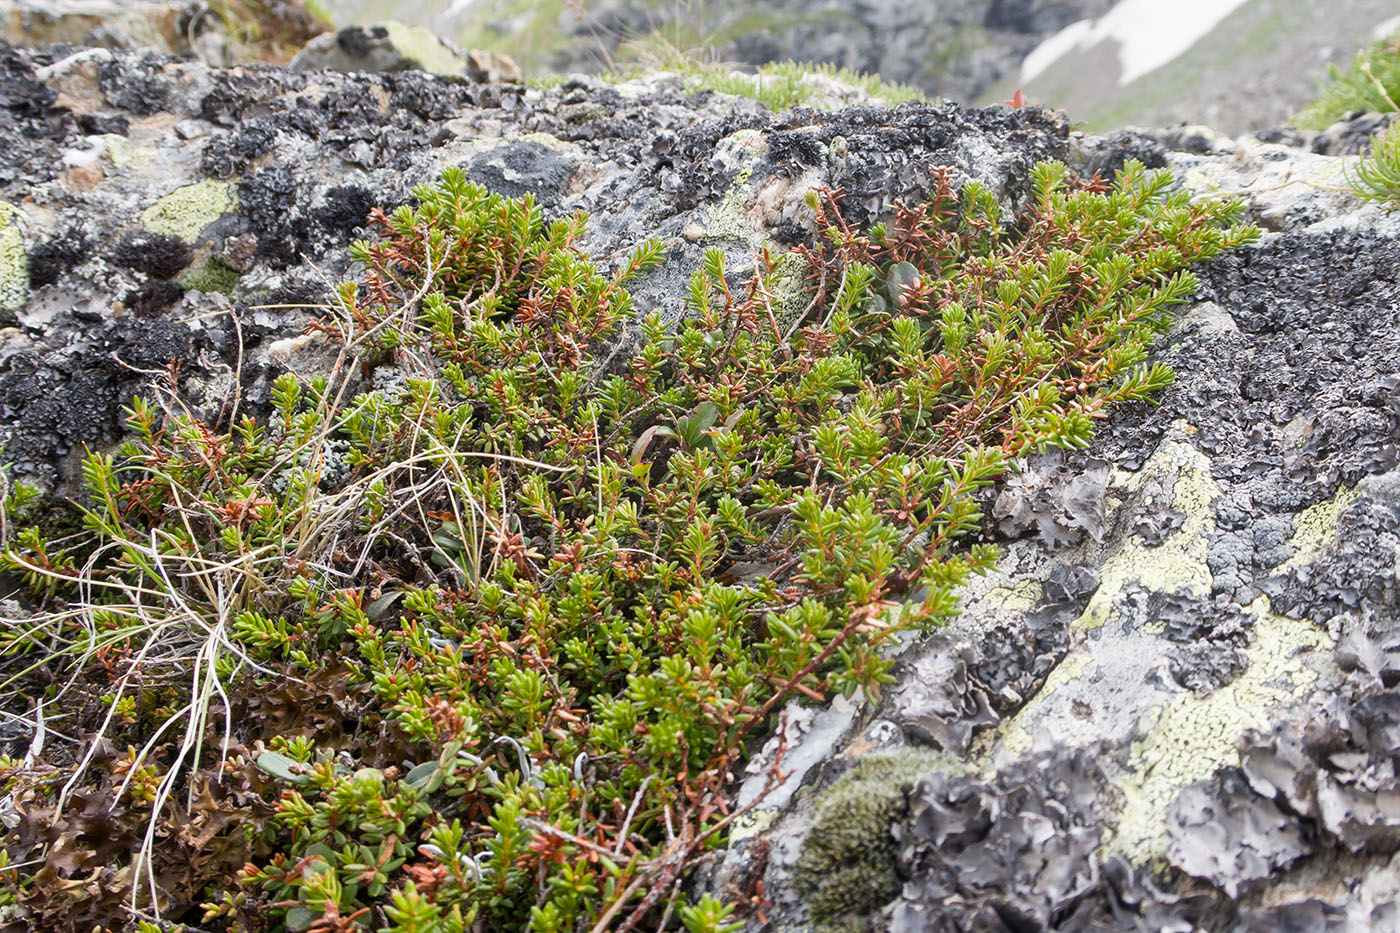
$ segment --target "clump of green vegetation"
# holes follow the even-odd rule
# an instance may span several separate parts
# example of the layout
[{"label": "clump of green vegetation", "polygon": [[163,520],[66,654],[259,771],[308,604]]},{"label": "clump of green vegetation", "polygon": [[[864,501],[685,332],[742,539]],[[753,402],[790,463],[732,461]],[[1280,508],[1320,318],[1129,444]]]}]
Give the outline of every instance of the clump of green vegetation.
[{"label": "clump of green vegetation", "polygon": [[686,76],[690,87],[697,90],[711,90],[757,100],[777,113],[801,106],[840,106],[824,99],[826,81],[835,81],[863,91],[892,107],[907,100],[924,100],[923,94],[915,88],[885,81],[878,75],[870,75],[848,68],[838,68],[829,63],[776,62],[763,64],[748,73],[720,60],[713,45],[714,36],[701,36],[694,26],[686,27],[677,24],[668,31],[659,29],[623,43],[618,50],[617,65],[609,58],[609,79],[616,81],[661,71],[675,72]]},{"label": "clump of green vegetation", "polygon": [[1359,52],[1351,67],[1344,72],[1334,65],[1330,67],[1328,80],[1318,98],[1294,117],[1293,123],[1301,129],[1322,130],[1352,111],[1394,112],[1400,109],[1396,102],[1400,100],[1400,32],[1393,36]]},{"label": "clump of green vegetation", "polygon": [[873,755],[861,760],[815,800],[812,825],[805,836],[802,853],[794,868],[793,881],[819,931],[826,933],[870,928],[868,912],[882,908],[898,895],[900,883],[896,867],[897,846],[891,828],[907,814],[907,794],[922,775],[949,764],[947,759],[925,749],[904,749],[894,753]]},{"label": "clump of green vegetation", "polygon": [[290,60],[310,39],[332,27],[330,13],[322,0],[307,0],[303,3],[285,0],[211,0],[209,7],[225,24],[241,59],[283,64]]},{"label": "clump of green vegetation", "polygon": [[[725,842],[735,774],[788,698],[881,691],[898,634],[941,624],[956,608],[955,587],[994,563],[995,547],[965,540],[980,524],[976,495],[1018,455],[1050,445],[1080,446],[1114,403],[1147,399],[1171,379],[1165,366],[1144,362],[1152,340],[1198,284],[1184,267],[1254,238],[1236,203],[1191,204],[1165,174],[1129,162],[1110,187],[1048,162],[1033,170],[1033,206],[1013,224],[986,189],[940,176],[930,199],[866,230],[846,222],[839,191],[812,192],[818,239],[800,251],[813,274],[806,312],[780,324],[773,304],[780,261],[764,250],[745,282],[712,250],[691,278],[680,325],[634,316],[627,283],[661,262],[662,246],[649,241],[608,275],[577,248],[587,217],[548,221],[534,201],[491,194],[454,169],[416,192],[417,206],[372,215],[380,239],[354,247],[363,271],[315,328],[345,346],[339,367],[313,379],[277,378],[267,419],[229,412],[221,426],[200,422],[170,394],[129,408],[130,443],[84,461],[86,535],[55,540],[27,527],[4,549],[4,565],[27,581],[32,612],[4,626],[8,681],[71,713],[70,732],[99,731],[75,764],[8,770],[9,793],[64,846],[22,853],[41,867],[11,887],[12,909],[57,924],[91,920],[94,902],[55,893],[105,864],[102,897],[213,929],[522,931],[734,929],[733,905],[684,895],[687,874]],[[361,372],[396,373],[357,393]],[[618,361],[625,333],[640,342]]]},{"label": "clump of green vegetation", "polygon": [[205,292],[216,292],[231,295],[237,286],[240,273],[220,257],[209,257],[202,263],[184,272],[177,281],[183,289]]},{"label": "clump of green vegetation", "polygon": [[822,82],[816,79],[827,78],[860,89],[892,106],[904,101],[925,99],[920,91],[907,86],[883,81],[878,75],[868,75],[846,68],[837,68],[827,63],[815,64],[783,62],[761,65],[752,75],[729,69],[705,69],[697,75],[701,87],[758,100],[771,110],[778,112],[820,101],[823,91]]},{"label": "clump of green vegetation", "polygon": [[1372,137],[1369,153],[1363,155],[1348,179],[1354,191],[1365,198],[1400,207],[1400,119],[1395,119],[1386,130]]}]

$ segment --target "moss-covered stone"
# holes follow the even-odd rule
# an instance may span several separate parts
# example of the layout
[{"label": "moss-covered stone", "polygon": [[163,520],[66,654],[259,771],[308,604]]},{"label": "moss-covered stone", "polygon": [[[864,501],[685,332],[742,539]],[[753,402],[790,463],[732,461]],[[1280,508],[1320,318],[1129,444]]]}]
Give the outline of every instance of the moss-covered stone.
[{"label": "moss-covered stone", "polygon": [[857,763],[817,799],[814,806],[814,822],[804,840],[802,853],[793,871],[794,886],[808,904],[817,930],[823,933],[864,929],[864,916],[888,903],[898,894],[900,883],[896,870],[896,843],[891,832],[893,825],[906,814],[908,792],[919,777],[934,770],[961,772],[966,769],[946,756],[928,749],[907,748],[894,752],[868,756]]},{"label": "moss-covered stone", "polygon": [[212,257],[196,265],[179,277],[175,283],[187,291],[216,292],[231,295],[236,287],[239,277],[239,272],[217,257]]},{"label": "moss-covered stone", "polygon": [[466,58],[457,54],[436,35],[426,28],[406,25],[396,21],[387,21],[382,24],[386,30],[393,45],[404,57],[415,62],[425,71],[441,74],[461,74],[466,66]]}]

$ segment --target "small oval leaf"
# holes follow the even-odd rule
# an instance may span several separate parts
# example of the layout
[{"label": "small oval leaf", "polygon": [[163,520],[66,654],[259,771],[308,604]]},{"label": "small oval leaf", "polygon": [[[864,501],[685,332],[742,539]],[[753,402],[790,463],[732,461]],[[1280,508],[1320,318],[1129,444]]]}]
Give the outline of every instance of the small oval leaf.
[{"label": "small oval leaf", "polygon": [[273,751],[265,751],[256,758],[256,766],[261,770],[277,778],[299,784],[309,783],[309,779],[305,773],[306,765]]},{"label": "small oval leaf", "polygon": [[368,618],[374,622],[378,622],[399,598],[403,597],[404,591],[399,590],[387,593],[371,602],[365,611]]},{"label": "small oval leaf", "polygon": [[427,785],[435,772],[440,766],[439,761],[428,761],[420,764],[411,769],[405,777],[404,782],[414,787],[421,788]]}]

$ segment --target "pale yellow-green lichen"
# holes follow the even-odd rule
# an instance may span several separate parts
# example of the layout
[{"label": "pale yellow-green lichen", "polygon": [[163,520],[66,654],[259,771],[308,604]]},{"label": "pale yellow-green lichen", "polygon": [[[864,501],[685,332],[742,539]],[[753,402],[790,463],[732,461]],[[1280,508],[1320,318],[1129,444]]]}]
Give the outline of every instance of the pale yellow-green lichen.
[{"label": "pale yellow-green lichen", "polygon": [[535,142],[546,148],[556,151],[564,152],[577,151],[578,145],[560,139],[556,136],[545,132],[532,132],[501,139],[494,145],[485,148],[493,148],[502,145],[520,142]]},{"label": "pale yellow-green lichen", "polygon": [[1092,656],[1088,652],[1079,651],[1066,656],[1050,673],[1042,687],[1031,701],[1025,704],[1014,717],[1003,724],[997,732],[989,733],[983,741],[986,745],[998,739],[1003,752],[1012,756],[1020,756],[1033,750],[1033,738],[1024,725],[1025,721],[1061,686],[1081,676],[1092,660]]},{"label": "pale yellow-green lichen", "polygon": [[208,179],[178,188],[158,200],[141,214],[142,223],[149,232],[177,237],[192,244],[206,227],[236,206],[236,198],[230,183]]},{"label": "pale yellow-green lichen", "polygon": [[23,230],[21,226],[23,215],[19,209],[5,202],[0,202],[0,310],[8,311],[17,309],[24,304],[29,292],[29,270]]},{"label": "pale yellow-green lichen", "polygon": [[[1221,493],[1210,473],[1209,459],[1184,441],[1168,439],[1162,443],[1142,470],[1128,478],[1124,486],[1130,496],[1146,482],[1157,477],[1175,477],[1172,507],[1184,513],[1183,525],[1161,544],[1151,548],[1138,536],[1127,536],[1117,552],[1108,557],[1100,569],[1100,584],[1081,615],[1071,626],[1072,630],[1082,632],[1100,627],[1107,621],[1112,607],[1126,586],[1136,584],[1156,592],[1188,592],[1208,596],[1211,577],[1208,565],[1209,538],[1215,528],[1211,504]],[[1189,431],[1185,425],[1179,425],[1177,431]]]},{"label": "pale yellow-green lichen", "polygon": [[1007,610],[1031,610],[1043,597],[1043,588],[1039,581],[1032,579],[1025,579],[1010,584],[993,587],[982,596],[979,602],[985,605],[995,606]]},{"label": "pale yellow-green lichen", "polygon": [[746,208],[752,194],[749,184],[753,171],[752,167],[745,167],[736,175],[731,186],[718,203],[707,210],[704,225],[706,239],[737,240],[756,246],[761,237],[746,217]]},{"label": "pale yellow-green lichen", "polygon": [[1182,692],[1159,710],[1155,723],[1145,737],[1131,746],[1129,768],[1132,776],[1120,785],[1125,802],[1109,849],[1141,865],[1164,851],[1166,809],[1183,786],[1209,778],[1219,767],[1238,764],[1237,739],[1248,729],[1268,729],[1277,710],[1301,699],[1307,687],[1316,679],[1317,673],[1306,666],[1307,651],[1330,643],[1329,637],[1310,623],[1272,614],[1266,597],[1261,597],[1247,608],[1255,617],[1255,642],[1247,649],[1248,667],[1238,678],[1205,697]]},{"label": "pale yellow-green lichen", "polygon": [[731,847],[745,839],[755,836],[765,831],[774,823],[780,811],[776,809],[756,808],[736,816],[730,825],[729,840]]},{"label": "pale yellow-green lichen", "polygon": [[1354,487],[1349,488],[1343,487],[1330,499],[1314,504],[1296,515],[1294,521],[1294,533],[1288,543],[1295,553],[1274,572],[1287,572],[1312,562],[1328,549],[1336,538],[1336,523],[1342,511],[1360,496]]},{"label": "pale yellow-green lichen", "polygon": [[703,238],[713,240],[738,240],[752,247],[762,246],[763,238],[747,215],[749,205],[756,195],[751,182],[756,164],[767,150],[767,140],[755,130],[742,130],[722,139],[717,147],[718,159],[722,164],[739,166],[731,184],[718,203],[702,210]]},{"label": "pale yellow-green lichen", "polygon": [[791,328],[810,305],[812,298],[812,291],[807,282],[810,264],[796,252],[787,252],[778,257],[772,292],[773,311],[776,322],[786,330]]},{"label": "pale yellow-green lichen", "polygon": [[1179,182],[1182,188],[1197,197],[1219,193],[1222,189],[1222,180],[1224,176],[1224,171],[1214,160],[1199,167],[1193,168],[1180,175]]},{"label": "pale yellow-green lichen", "polygon": [[105,148],[105,154],[114,167],[120,168],[134,161],[139,157],[148,157],[156,151],[146,146],[138,150],[127,138],[117,134],[104,134],[96,138],[101,140]]},{"label": "pale yellow-green lichen", "polygon": [[1321,158],[1305,163],[1305,178],[1299,180],[1323,190],[1344,189],[1343,194],[1354,194],[1347,171],[1360,157],[1350,157],[1346,158]]},{"label": "pale yellow-green lichen", "polygon": [[465,71],[466,60],[456,54],[433,32],[423,27],[411,26],[395,21],[387,21],[382,23],[394,48],[406,58],[416,63],[422,70],[440,74],[461,74]]}]

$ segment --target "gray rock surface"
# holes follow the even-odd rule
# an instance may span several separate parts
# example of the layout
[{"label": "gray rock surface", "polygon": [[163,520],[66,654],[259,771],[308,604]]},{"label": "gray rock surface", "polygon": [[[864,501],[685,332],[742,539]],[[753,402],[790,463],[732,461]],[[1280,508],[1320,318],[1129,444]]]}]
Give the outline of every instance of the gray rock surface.
[{"label": "gray rock surface", "polygon": [[[742,888],[760,851],[773,929],[1385,930],[1396,918],[1400,680],[1396,572],[1400,537],[1400,218],[1335,189],[1346,161],[1248,138],[1196,141],[1191,152],[1171,151],[1183,139],[1137,137],[1082,141],[1078,158],[1101,163],[1127,146],[1167,162],[1195,195],[1241,195],[1269,236],[1202,269],[1202,290],[1160,351],[1179,375],[1158,407],[1120,411],[1086,452],[1033,458],[999,485],[989,516],[1006,549],[996,572],[966,588],[963,614],[947,629],[904,651],[886,697],[855,717],[822,766],[787,778],[802,785],[784,806],[757,805],[713,882]],[[936,752],[950,757],[914,778],[884,766],[885,781],[872,783],[872,762],[899,762]],[[809,866],[835,846],[855,864],[814,883]],[[787,746],[785,761],[803,761],[800,738]],[[871,812],[890,829],[870,839]]]},{"label": "gray rock surface", "polygon": [[132,52],[4,49],[0,63],[0,416],[6,460],[59,493],[71,492],[76,453],[119,440],[119,409],[137,392],[176,388],[208,420],[265,408],[270,380],[286,369],[310,374],[329,365],[326,346],[302,329],[350,266],[347,251],[373,205],[393,207],[450,164],[506,194],[534,193],[553,216],[585,208],[594,218],[586,247],[606,265],[652,234],[667,243],[667,263],[636,287],[637,310],[678,314],[683,282],[712,245],[743,261],[759,243],[785,249],[812,233],[802,195],[816,184],[844,185],[852,219],[865,222],[924,192],[937,165],[985,182],[1011,210],[1026,200],[1030,165],[1050,156],[1110,172],[1129,155],[1170,166],[1195,196],[1243,196],[1265,239],[1200,269],[1202,291],[1160,350],[1179,375],[1158,406],[1124,409],[1104,424],[1090,450],[1032,458],[988,495],[984,535],[1005,547],[996,571],[966,587],[963,614],[951,626],[907,647],[881,701],[787,712],[783,785],[764,795],[764,750],[740,798],[750,804],[723,860],[702,883],[741,897],[762,887],[770,929],[1002,930],[1372,929],[1395,923],[1400,885],[1400,596],[1400,217],[1337,190],[1348,157],[1204,131],[1072,139],[1065,121],[1040,111],[919,106],[771,113],[748,99],[684,92],[674,75],[611,86],[581,79],[547,91],[420,74],[301,73],[258,67],[223,69]]},{"label": "gray rock surface", "polygon": [[822,0],[796,0],[759,4],[714,0],[701,4],[676,4],[666,0],[602,0],[576,5],[495,0],[463,4],[404,2],[385,7],[360,0],[334,0],[328,5],[338,25],[363,24],[388,15],[427,26],[468,46],[498,49],[514,56],[530,74],[546,70],[561,74],[599,71],[618,59],[621,45],[656,31],[678,52],[709,45],[718,60],[752,64],[789,60],[830,63],[918,86],[931,94],[968,102],[1020,65],[1020,60],[1043,38],[1078,19],[1100,15],[1113,6],[1113,0],[941,0],[922,3],[870,0],[852,5]]}]

